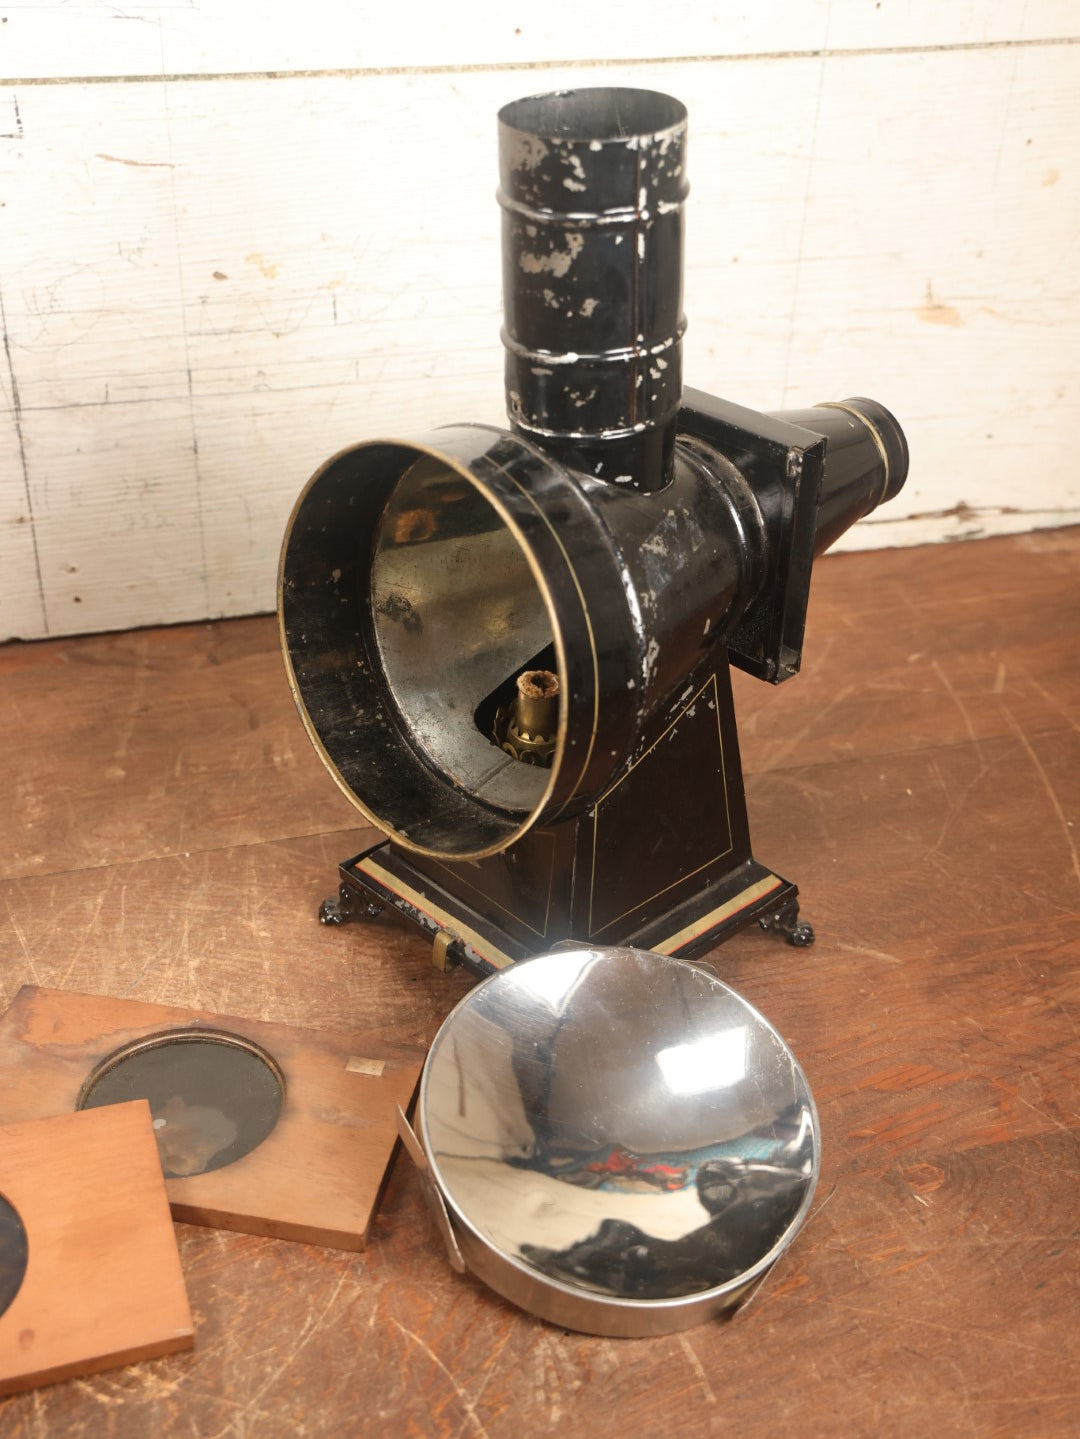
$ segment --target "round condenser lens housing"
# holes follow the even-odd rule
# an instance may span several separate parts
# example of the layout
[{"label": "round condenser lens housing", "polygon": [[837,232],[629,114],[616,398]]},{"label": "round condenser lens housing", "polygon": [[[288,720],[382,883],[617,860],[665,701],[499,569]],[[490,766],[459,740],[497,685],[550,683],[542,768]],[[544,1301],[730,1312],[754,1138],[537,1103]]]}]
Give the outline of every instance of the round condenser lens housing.
[{"label": "round condenser lens housing", "polygon": [[494,742],[492,733],[498,701],[517,675],[534,664],[537,656],[555,658],[548,606],[519,538],[480,490],[437,458],[422,456],[408,468],[384,507],[376,532],[370,576],[370,602],[374,635],[388,694],[418,750],[454,784],[483,803],[507,810],[529,812],[542,800],[550,778],[546,770],[516,761]]},{"label": "round condenser lens housing", "polygon": [[[283,649],[296,701],[312,742],[342,789],[372,823],[405,849],[445,860],[477,859],[499,853],[536,825],[586,808],[629,751],[638,716],[633,704],[609,708],[600,734],[601,694],[639,695],[644,661],[639,617],[628,599],[620,559],[604,521],[566,469],[511,433],[479,426],[453,426],[417,441],[377,440],[341,452],[315,474],[298,501],[287,529],[280,570],[279,607]],[[507,720],[520,676],[534,671],[551,676],[550,734],[523,734],[519,715]]]}]

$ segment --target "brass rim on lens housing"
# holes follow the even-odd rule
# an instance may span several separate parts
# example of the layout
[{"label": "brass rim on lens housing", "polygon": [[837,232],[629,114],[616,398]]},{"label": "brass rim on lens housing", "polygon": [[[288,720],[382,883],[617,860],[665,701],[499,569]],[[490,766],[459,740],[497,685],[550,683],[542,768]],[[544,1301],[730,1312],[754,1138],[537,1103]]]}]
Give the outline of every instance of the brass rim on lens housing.
[{"label": "brass rim on lens housing", "polygon": [[[598,747],[599,696],[604,686],[640,691],[643,646],[632,629],[632,616],[604,607],[604,675],[593,621],[599,596],[624,595],[613,552],[598,549],[608,542],[586,498],[566,470],[519,436],[490,426],[453,426],[423,439],[378,439],[340,451],[313,475],[293,508],[282,547],[278,578],[279,631],[289,684],[308,737],[342,792],[367,820],[405,850],[440,860],[469,861],[499,854],[535,827],[587,802],[610,778],[615,750]],[[480,696],[467,692],[453,717],[445,747],[466,746],[466,778],[459,779],[440,753],[441,737],[431,738],[429,701],[448,690],[449,669],[436,670],[437,684],[422,697],[417,687],[417,658],[404,649],[383,651],[394,615],[378,607],[380,598],[396,600],[391,579],[379,579],[387,554],[382,527],[420,461],[432,461],[451,480],[469,486],[469,511],[475,519],[490,511],[494,534],[504,536],[515,598],[527,603],[532,595],[559,682],[558,716],[550,765],[520,765],[532,777],[526,782],[480,773],[469,708]],[[423,584],[416,612],[438,614],[437,576],[417,565]],[[625,728],[632,729],[637,716],[628,711]]]},{"label": "brass rim on lens housing", "polygon": [[[318,729],[312,719],[299,684],[285,630],[283,603],[286,557],[296,521],[308,495],[339,460],[356,451],[379,445],[391,445],[438,462],[471,485],[478,495],[492,507],[524,557],[548,615],[560,673],[565,673],[566,659],[564,644],[550,590],[542,571],[512,516],[479,482],[466,465],[445,452],[416,441],[399,438],[378,439],[338,452],[316,471],[296,501],[285,532],[278,572],[278,611],[280,640],[290,686],[308,738],[339,788],[365,818],[403,848],[435,858],[447,858],[444,852],[417,844],[384,816],[375,811],[349,784],[326,749]],[[551,775],[543,794],[508,841],[477,849],[454,859],[481,859],[500,852],[534,826],[554,792],[565,747],[566,719],[565,706],[559,705],[559,721],[551,765]]]}]

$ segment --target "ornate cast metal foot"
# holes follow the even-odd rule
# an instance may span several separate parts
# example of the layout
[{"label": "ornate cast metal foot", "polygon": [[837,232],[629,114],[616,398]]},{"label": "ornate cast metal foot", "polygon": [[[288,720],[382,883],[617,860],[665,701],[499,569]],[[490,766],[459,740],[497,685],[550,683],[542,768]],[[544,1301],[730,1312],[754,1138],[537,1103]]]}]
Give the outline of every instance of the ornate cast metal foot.
[{"label": "ornate cast metal foot", "polygon": [[796,947],[805,947],[813,943],[816,938],[813,929],[807,922],[799,920],[799,907],[797,899],[790,899],[757,921],[763,930],[777,932],[784,936],[788,943]]},{"label": "ornate cast metal foot", "polygon": [[329,897],[323,900],[319,908],[319,920],[323,925],[341,925],[363,919],[378,917],[382,912],[383,906],[372,899],[364,898],[349,886],[343,883],[339,887],[338,895]]}]

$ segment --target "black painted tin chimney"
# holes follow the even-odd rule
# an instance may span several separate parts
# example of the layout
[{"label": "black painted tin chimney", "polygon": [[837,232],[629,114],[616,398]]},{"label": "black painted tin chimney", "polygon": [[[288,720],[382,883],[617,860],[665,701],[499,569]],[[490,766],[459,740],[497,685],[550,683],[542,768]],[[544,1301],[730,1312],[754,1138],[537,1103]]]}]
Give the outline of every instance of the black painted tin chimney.
[{"label": "black painted tin chimney", "polygon": [[683,208],[688,189],[685,171],[686,110],[676,99],[649,91],[613,88],[556,93],[518,100],[499,114],[500,202],[503,208],[503,289],[507,406],[513,426],[563,462],[599,478],[645,491],[660,488],[670,480],[682,380],[681,342],[686,323],[682,310]]}]

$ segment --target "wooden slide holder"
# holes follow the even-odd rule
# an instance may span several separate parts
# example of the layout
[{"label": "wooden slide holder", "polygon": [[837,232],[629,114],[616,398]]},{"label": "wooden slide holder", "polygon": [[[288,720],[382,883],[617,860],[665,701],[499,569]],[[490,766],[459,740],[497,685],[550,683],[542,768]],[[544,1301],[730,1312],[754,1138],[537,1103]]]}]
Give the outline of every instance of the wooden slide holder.
[{"label": "wooden slide holder", "polygon": [[[25,1268],[9,1276],[15,1291],[0,1316],[0,1396],[187,1348],[193,1345],[193,1328],[148,1107],[145,1100],[0,1127],[0,1194],[21,1223],[25,1238],[19,1256]],[[3,1245],[0,1270],[11,1254],[11,1246]]]},{"label": "wooden slide holder", "polygon": [[74,1111],[88,1078],[114,1051],[150,1037],[176,1032],[232,1035],[267,1053],[285,1078],[285,1095],[280,1115],[268,1136],[247,1154],[224,1167],[165,1180],[174,1219],[354,1251],[363,1249],[397,1138],[396,1111],[410,1105],[425,1056],[419,1048],[388,1043],[373,1033],[315,1031],[159,1005],[24,986],[0,1021],[0,1120],[30,1120]]}]

